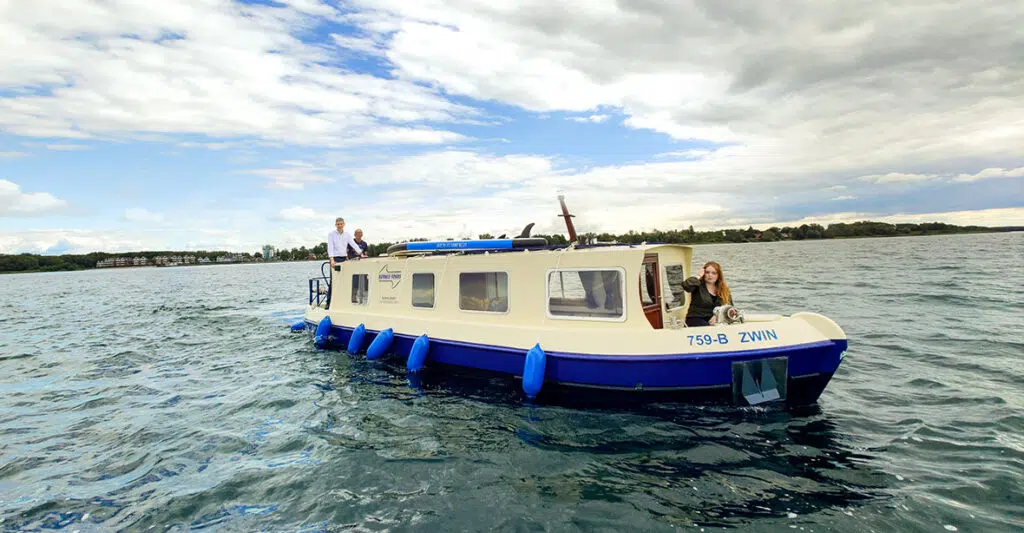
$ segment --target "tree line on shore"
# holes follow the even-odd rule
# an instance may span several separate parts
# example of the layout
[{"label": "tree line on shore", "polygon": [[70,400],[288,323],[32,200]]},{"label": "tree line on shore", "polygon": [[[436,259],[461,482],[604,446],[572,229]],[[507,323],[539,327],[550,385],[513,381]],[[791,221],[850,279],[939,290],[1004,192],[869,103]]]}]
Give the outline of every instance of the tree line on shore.
[{"label": "tree line on shore", "polygon": [[[1022,231],[1024,227],[1005,227],[959,226],[938,222],[915,224],[892,224],[880,222],[862,221],[851,223],[833,223],[825,227],[818,224],[808,224],[760,229],[750,226],[746,229],[732,229],[705,231],[695,231],[692,225],[685,229],[670,230],[632,231],[618,235],[607,233],[585,233],[578,236],[582,244],[592,244],[614,242],[631,244],[648,243],[697,244],[758,242],[843,238],[935,235],[963,233]],[[218,257],[231,253],[224,251],[144,251],[120,253],[95,252],[86,254],[50,255],[23,254],[9,255],[0,254],[0,272],[36,272],[82,270],[96,268],[97,262],[114,257],[144,257],[151,260],[158,256],[189,255],[214,261]],[[322,242],[310,248],[277,249],[272,260],[291,261],[327,259],[327,242]],[[382,255],[393,242],[369,244],[368,256]],[[568,239],[563,234],[533,236],[546,238],[551,245],[568,244]],[[262,252],[236,254],[248,261],[264,261]],[[480,239],[494,238],[488,234],[481,234]],[[418,238],[409,241],[423,241],[428,239]]]},{"label": "tree line on shore", "polygon": [[586,233],[580,236],[581,241],[589,243],[613,241],[632,244],[644,242],[659,242],[677,244],[740,243],[747,242],[771,242],[789,240],[798,240],[869,237],[911,236],[1012,231],[1018,231],[1024,228],[1018,227],[1006,227],[994,228],[978,226],[960,226],[938,222],[893,224],[881,222],[860,221],[851,223],[833,223],[825,227],[819,224],[803,224],[799,226],[770,227],[762,230],[750,226],[746,229],[731,229],[704,231],[695,231],[692,225],[686,229],[662,231],[656,230],[641,232],[631,231],[622,235]]}]

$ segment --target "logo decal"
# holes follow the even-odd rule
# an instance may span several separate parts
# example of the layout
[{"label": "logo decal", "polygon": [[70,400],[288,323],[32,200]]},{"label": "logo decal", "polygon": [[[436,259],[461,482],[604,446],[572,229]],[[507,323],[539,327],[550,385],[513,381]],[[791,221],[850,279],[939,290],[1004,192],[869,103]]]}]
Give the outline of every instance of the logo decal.
[{"label": "logo decal", "polygon": [[378,281],[391,283],[392,289],[396,288],[402,278],[402,271],[391,271],[386,263],[379,273],[378,272]]}]

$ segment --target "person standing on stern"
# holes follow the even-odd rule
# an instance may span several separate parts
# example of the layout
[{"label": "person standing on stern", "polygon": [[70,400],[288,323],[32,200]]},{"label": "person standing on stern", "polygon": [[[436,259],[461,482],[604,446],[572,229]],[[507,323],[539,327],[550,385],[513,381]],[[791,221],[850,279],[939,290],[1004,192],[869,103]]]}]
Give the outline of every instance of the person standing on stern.
[{"label": "person standing on stern", "polygon": [[[347,249],[350,247],[354,250],[363,250],[350,234],[344,231],[345,222],[342,217],[337,217],[335,225],[336,229],[328,233],[328,254],[332,269],[340,270],[340,263],[345,261],[348,257]],[[364,250],[358,257],[367,257]]]},{"label": "person standing on stern", "polygon": [[709,261],[698,271],[697,276],[686,279],[683,283],[683,289],[692,295],[686,317],[686,325],[690,327],[708,326],[716,324],[713,314],[714,308],[723,305],[733,305],[731,295],[720,266],[717,262]]}]

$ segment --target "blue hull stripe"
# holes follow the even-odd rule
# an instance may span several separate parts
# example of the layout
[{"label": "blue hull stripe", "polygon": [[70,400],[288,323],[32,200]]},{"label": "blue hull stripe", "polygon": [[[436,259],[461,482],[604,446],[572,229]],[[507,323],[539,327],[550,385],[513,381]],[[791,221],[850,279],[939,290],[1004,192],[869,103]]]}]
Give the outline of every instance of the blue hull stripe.
[{"label": "blue hull stripe", "polygon": [[[548,358],[545,375],[547,381],[598,387],[634,388],[640,385],[645,389],[669,389],[732,386],[732,362],[778,357],[788,357],[788,376],[832,375],[841,363],[841,354],[848,348],[845,338],[790,346],[703,354],[647,355],[601,355],[546,351]],[[460,341],[430,338],[431,346],[426,365],[438,363],[499,372],[521,376],[527,350],[502,346],[471,343]],[[407,357],[417,336],[394,334],[393,351],[403,357]],[[334,346],[344,347],[353,329],[334,325],[331,332]],[[366,342],[370,342],[379,332],[366,329]]]}]

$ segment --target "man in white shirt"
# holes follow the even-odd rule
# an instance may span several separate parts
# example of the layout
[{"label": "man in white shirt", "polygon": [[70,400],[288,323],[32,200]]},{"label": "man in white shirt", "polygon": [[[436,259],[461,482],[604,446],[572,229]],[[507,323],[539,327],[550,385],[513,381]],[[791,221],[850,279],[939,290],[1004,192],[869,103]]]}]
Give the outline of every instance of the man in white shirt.
[{"label": "man in white shirt", "polygon": [[360,257],[367,257],[367,255],[351,235],[344,231],[345,222],[343,218],[338,217],[335,224],[336,230],[329,232],[327,241],[328,247],[328,254],[332,269],[335,269],[339,263],[345,261],[348,256],[348,247],[361,252]]}]

